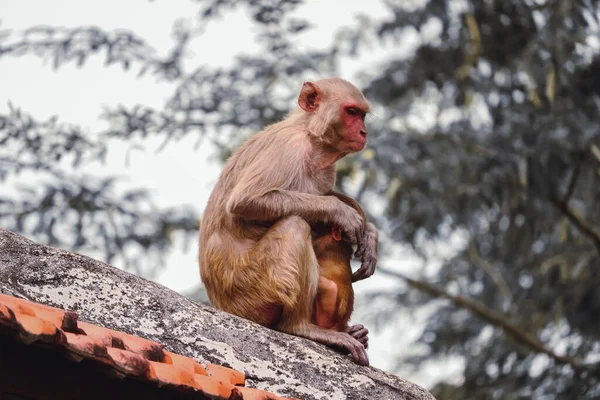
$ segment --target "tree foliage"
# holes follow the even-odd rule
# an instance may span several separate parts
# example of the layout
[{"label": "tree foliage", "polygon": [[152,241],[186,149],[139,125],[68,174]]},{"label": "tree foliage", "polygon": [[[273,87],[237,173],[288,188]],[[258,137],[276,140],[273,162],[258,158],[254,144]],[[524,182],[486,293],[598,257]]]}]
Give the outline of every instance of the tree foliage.
[{"label": "tree foliage", "polygon": [[[600,105],[599,2],[592,0],[519,0],[395,2],[383,1],[389,12],[385,19],[357,18],[356,25],[343,27],[326,50],[301,49],[296,42],[311,24],[293,15],[302,1],[270,1],[198,0],[198,25],[242,6],[253,17],[261,50],[258,54],[239,56],[232,67],[183,66],[182,57],[195,30],[181,25],[175,26],[176,42],[166,58],[156,57],[150,45],[132,32],[105,32],[97,28],[33,28],[18,39],[0,44],[2,57],[35,54],[53,59],[55,68],[71,61],[83,66],[90,55],[103,54],[108,64],[115,63],[177,83],[177,88],[163,108],[114,106],[103,114],[111,129],[90,135],[57,120],[39,121],[15,108],[0,117],[0,160],[0,183],[28,173],[44,178],[45,185],[24,185],[12,195],[0,194],[0,222],[2,226],[75,248],[86,245],[105,250],[108,259],[133,245],[157,251],[168,246],[171,230],[195,231],[195,216],[190,212],[170,210],[147,212],[151,200],[145,192],[133,189],[121,197],[112,195],[113,179],[85,179],[79,168],[66,169],[65,159],[74,167],[104,157],[106,142],[159,136],[167,141],[189,135],[211,138],[225,157],[249,134],[285,115],[301,80],[310,75],[334,75],[343,61],[366,54],[375,46],[388,50],[389,57],[362,71],[360,81],[377,115],[369,122],[373,137],[368,151],[339,165],[340,186],[358,182],[357,196],[367,207],[387,238],[384,249],[391,249],[394,243],[407,243],[427,262],[431,243],[446,243],[458,233],[465,245],[441,262],[436,274],[409,278],[383,265],[379,270],[408,284],[402,290],[369,292],[367,301],[387,305],[371,322],[406,308],[419,310],[428,305],[436,305],[419,341],[426,350],[398,360],[398,365],[453,355],[465,358],[464,382],[457,386],[442,382],[433,389],[437,398],[595,398],[600,395],[598,376],[600,291],[600,123],[597,117]],[[57,235],[57,231],[76,233],[69,236]]]}]

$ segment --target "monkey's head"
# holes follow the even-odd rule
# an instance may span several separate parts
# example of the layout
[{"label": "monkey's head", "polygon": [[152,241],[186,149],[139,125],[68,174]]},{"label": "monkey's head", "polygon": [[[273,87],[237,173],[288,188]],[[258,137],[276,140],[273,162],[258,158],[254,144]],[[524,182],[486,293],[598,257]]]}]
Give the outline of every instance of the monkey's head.
[{"label": "monkey's head", "polygon": [[341,227],[327,222],[320,221],[312,224],[311,227],[311,234],[314,252],[318,255],[324,255],[333,253],[342,255],[349,260],[352,258],[353,246],[346,235],[342,232]]},{"label": "monkey's head", "polygon": [[360,151],[366,146],[368,133],[364,122],[366,115],[369,111],[369,104],[359,90],[349,82],[338,78],[333,78],[304,83],[298,98],[298,104],[305,113],[308,119],[308,127],[309,133],[316,141],[329,145],[341,153],[346,154]]}]

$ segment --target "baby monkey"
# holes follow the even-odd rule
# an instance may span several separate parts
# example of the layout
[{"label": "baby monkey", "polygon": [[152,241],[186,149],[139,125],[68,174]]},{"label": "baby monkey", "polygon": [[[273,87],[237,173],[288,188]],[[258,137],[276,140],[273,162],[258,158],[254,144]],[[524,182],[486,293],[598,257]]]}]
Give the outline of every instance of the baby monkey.
[{"label": "baby monkey", "polygon": [[[368,330],[361,325],[355,325],[351,327],[348,325],[354,306],[354,293],[352,285],[352,278],[351,261],[353,253],[353,246],[346,236],[342,234],[342,229],[337,225],[324,222],[319,222],[312,225],[312,239],[313,247],[320,269],[318,289],[313,312],[313,322],[321,327],[338,331],[352,333],[356,338],[358,331],[361,331],[357,338],[366,349],[368,345]],[[361,216],[365,224],[367,223],[366,217],[362,209],[354,199],[340,193],[330,193],[349,206],[355,209]]]}]

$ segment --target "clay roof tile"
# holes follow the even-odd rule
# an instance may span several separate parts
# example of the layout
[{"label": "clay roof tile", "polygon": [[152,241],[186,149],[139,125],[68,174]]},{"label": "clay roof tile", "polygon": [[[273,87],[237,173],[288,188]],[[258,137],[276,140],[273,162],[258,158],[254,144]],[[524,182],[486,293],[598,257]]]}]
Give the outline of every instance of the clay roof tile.
[{"label": "clay roof tile", "polygon": [[285,400],[283,398],[262,390],[245,387],[245,375],[241,372],[215,364],[209,364],[205,367],[191,358],[164,350],[162,345],[154,341],[80,321],[76,313],[62,310],[10,296],[0,294],[0,334],[8,334],[25,343],[43,343],[64,351],[66,356],[75,361],[90,359],[109,366],[113,371],[122,375],[163,386],[172,386],[185,390],[195,390],[218,399]]}]

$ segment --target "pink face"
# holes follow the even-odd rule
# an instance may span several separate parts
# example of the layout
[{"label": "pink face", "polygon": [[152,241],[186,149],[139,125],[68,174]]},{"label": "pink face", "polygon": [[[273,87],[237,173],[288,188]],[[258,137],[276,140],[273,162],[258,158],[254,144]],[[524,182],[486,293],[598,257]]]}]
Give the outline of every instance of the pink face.
[{"label": "pink face", "polygon": [[364,107],[358,104],[348,103],[342,106],[341,111],[341,116],[343,128],[343,132],[340,133],[345,139],[343,144],[345,148],[352,152],[357,152],[363,149],[367,142],[368,131],[365,126],[364,122],[367,112]]}]

